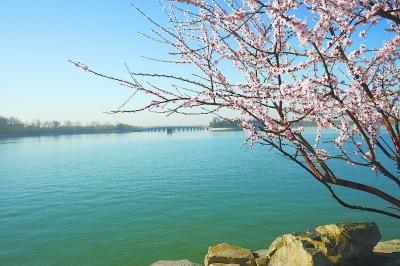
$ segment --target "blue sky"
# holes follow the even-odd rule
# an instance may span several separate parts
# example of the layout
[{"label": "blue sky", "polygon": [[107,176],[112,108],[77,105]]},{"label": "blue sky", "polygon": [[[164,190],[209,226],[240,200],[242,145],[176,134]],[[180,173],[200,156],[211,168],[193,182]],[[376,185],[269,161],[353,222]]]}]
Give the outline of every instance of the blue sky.
[{"label": "blue sky", "polygon": [[[0,30],[1,34],[0,51],[0,115],[17,117],[24,121],[30,121],[34,119],[63,121],[67,120],[87,122],[93,121],[110,122],[121,121],[141,125],[172,124],[196,124],[207,123],[210,118],[176,117],[165,118],[159,115],[144,113],[136,115],[107,115],[102,112],[116,109],[131,93],[129,89],[109,81],[92,76],[79,70],[69,63],[68,59],[79,60],[93,67],[98,71],[128,78],[124,65],[125,61],[132,70],[147,72],[161,71],[163,66],[141,58],[142,55],[162,58],[167,51],[158,44],[139,35],[138,31],[149,32],[150,26],[141,15],[132,8],[131,1],[123,0],[108,1],[104,0],[36,0],[3,0],[0,9]],[[133,0],[151,16],[160,17],[161,9],[155,0]]]}]

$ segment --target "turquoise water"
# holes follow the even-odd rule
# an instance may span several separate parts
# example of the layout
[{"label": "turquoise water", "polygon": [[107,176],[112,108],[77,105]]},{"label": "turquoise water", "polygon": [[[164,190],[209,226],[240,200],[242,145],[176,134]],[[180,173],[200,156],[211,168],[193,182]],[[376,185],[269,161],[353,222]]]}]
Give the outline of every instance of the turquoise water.
[{"label": "turquoise water", "polygon": [[[280,234],[312,228],[319,224],[343,221],[371,220],[379,223],[384,239],[400,238],[399,221],[378,215],[348,210],[338,205],[328,194],[322,186],[293,164],[264,147],[258,147],[248,150],[244,145],[245,136],[240,132],[194,132],[169,135],[162,133],[141,133],[19,138],[0,140],[0,265],[147,265],[157,260],[187,258],[201,263],[209,245],[224,242],[228,242],[255,249],[264,249]],[[343,193],[346,198],[364,200],[363,195]],[[339,167],[343,174],[360,177],[364,173],[350,172]]]}]

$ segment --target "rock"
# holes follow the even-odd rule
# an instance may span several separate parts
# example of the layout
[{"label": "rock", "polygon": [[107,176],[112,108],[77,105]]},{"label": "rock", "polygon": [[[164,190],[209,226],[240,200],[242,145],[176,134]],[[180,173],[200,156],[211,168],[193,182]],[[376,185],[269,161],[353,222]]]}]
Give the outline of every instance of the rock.
[{"label": "rock", "polygon": [[188,261],[190,260],[183,259],[185,260],[179,260],[175,261],[169,260],[162,260],[154,263],[149,266],[202,266],[199,264]]},{"label": "rock", "polygon": [[304,234],[305,235],[295,234],[286,234],[276,239],[270,246],[268,250],[268,255],[270,259],[268,266],[309,266],[313,265],[330,266],[334,264],[318,249],[314,247],[312,241],[312,235]]},{"label": "rock", "polygon": [[240,264],[232,264],[218,263],[213,263],[208,266],[240,266]]},{"label": "rock", "polygon": [[[371,253],[375,245],[379,242],[381,235],[376,224],[372,222],[368,222],[364,223],[342,223],[320,226],[314,230],[322,237],[322,241],[326,244],[327,249],[323,252],[334,262],[338,260],[344,260],[363,257],[364,256]],[[331,249],[327,248],[331,247]]]},{"label": "rock", "polygon": [[267,258],[255,258],[255,260],[256,266],[268,266],[269,262],[269,259]]},{"label": "rock", "polygon": [[204,263],[206,266],[211,265],[223,265],[230,264],[244,266],[256,266],[255,258],[251,250],[237,246],[225,243],[224,243],[209,247],[208,252],[205,258]]},{"label": "rock", "polygon": [[372,255],[368,256],[365,261],[365,263],[361,265],[364,266],[373,266],[377,265],[384,266],[396,266],[400,265],[400,239],[396,239],[394,240],[386,241],[378,243],[373,250],[373,251]]},{"label": "rock", "polygon": [[257,251],[253,251],[253,254],[255,258],[255,261],[257,266],[267,266],[269,262],[269,258],[268,255],[267,250],[259,250]]},{"label": "rock", "polygon": [[360,260],[372,253],[372,249],[378,242],[381,236],[378,228],[376,224],[371,222],[365,223],[342,223],[320,226],[313,230],[308,232],[289,234],[284,235],[276,239],[270,246],[268,250],[269,266],[284,265],[301,266],[305,265],[322,266],[355,263],[355,261]]},{"label": "rock", "polygon": [[[346,266],[400,266],[400,239],[387,241],[378,243],[381,237],[377,224],[370,222],[365,223],[340,223],[320,226],[311,231],[288,234],[278,237],[270,246],[267,250],[262,250],[252,251],[249,249],[225,243],[209,247],[204,263],[207,266],[331,266],[335,265]],[[186,260],[178,261],[158,261],[150,266],[198,266],[200,265]]]},{"label": "rock", "polygon": [[267,258],[268,256],[268,250],[256,250],[258,251],[253,251],[253,254],[255,258]]},{"label": "rock", "polygon": [[378,243],[373,250],[376,253],[399,253],[400,256],[400,239],[396,239],[394,240],[393,240],[381,242]]}]

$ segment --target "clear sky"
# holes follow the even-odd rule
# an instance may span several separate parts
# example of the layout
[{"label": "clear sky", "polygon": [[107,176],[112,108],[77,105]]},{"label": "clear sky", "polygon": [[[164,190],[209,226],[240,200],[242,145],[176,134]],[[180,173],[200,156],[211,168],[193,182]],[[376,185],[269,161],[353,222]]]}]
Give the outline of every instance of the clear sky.
[{"label": "clear sky", "polygon": [[[131,93],[130,89],[83,72],[69,63],[68,59],[79,60],[101,72],[129,78],[124,66],[126,62],[133,71],[154,72],[165,70],[165,66],[141,58],[142,55],[162,58],[167,51],[162,46],[139,35],[138,31],[149,32],[150,26],[139,13],[132,8],[131,1],[122,0],[2,0],[0,10],[0,116],[14,116],[24,121],[30,121],[35,119],[63,121],[67,120],[87,122],[93,121],[110,122],[121,121],[138,125],[177,124],[206,124],[211,117],[174,117],[166,118],[161,115],[144,113],[137,115],[126,114],[122,115],[109,115],[102,112],[116,109]],[[134,0],[134,2],[152,16],[159,18],[161,14],[161,8],[155,0]]]}]

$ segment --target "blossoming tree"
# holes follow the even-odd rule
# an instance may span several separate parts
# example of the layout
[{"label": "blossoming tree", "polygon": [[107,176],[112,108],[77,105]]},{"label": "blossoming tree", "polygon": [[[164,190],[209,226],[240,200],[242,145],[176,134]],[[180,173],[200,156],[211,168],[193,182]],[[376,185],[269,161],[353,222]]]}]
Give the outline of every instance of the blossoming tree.
[{"label": "blossoming tree", "polygon": [[[147,110],[169,114],[217,114],[223,109],[234,110],[238,114],[238,120],[250,139],[270,146],[302,168],[323,185],[340,204],[349,208],[379,213],[400,219],[399,177],[400,155],[399,107],[400,1],[394,0],[171,0],[161,2],[169,24],[162,24],[149,17],[137,7],[139,12],[155,26],[152,35],[144,35],[173,49],[174,60],[162,60],[169,63],[195,66],[200,73],[189,77],[171,75],[167,73],[131,73],[132,80],[125,80],[98,73],[80,62],[74,61],[75,65],[89,72],[118,82],[134,89],[136,95],[143,93],[152,96],[147,105],[131,110],[119,109],[112,112],[136,112]],[[347,202],[335,192],[337,187],[353,189],[387,202],[386,208]],[[338,161],[347,162],[340,167],[357,167],[364,176],[355,178],[338,175],[338,170],[331,164]],[[158,86],[156,82],[140,82],[142,77],[165,78],[171,80],[170,87]],[[311,138],[304,133],[303,124],[312,122],[315,126],[315,134]],[[367,180],[376,177],[381,181],[390,186],[369,185]],[[373,169],[367,172],[363,168]]]}]

